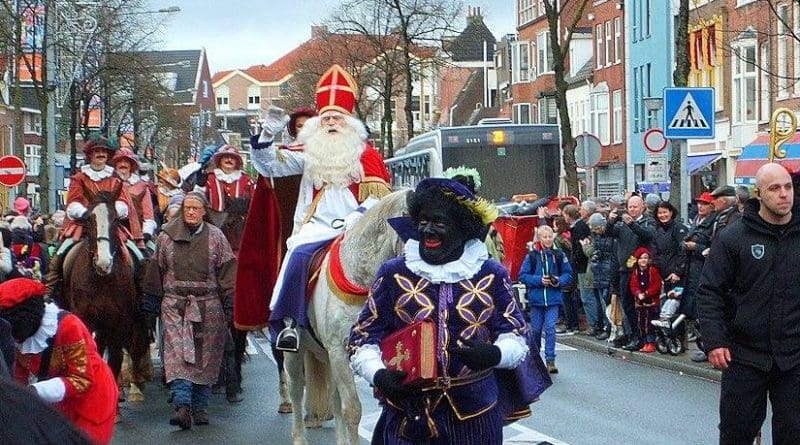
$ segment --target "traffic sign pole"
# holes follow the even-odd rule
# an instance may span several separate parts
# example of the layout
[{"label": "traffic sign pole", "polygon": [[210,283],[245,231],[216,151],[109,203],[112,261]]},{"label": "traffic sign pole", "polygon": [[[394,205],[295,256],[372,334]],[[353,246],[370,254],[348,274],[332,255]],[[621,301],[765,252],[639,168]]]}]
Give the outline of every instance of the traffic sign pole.
[{"label": "traffic sign pole", "polygon": [[688,225],[689,219],[689,212],[688,208],[690,200],[690,176],[688,170],[688,144],[686,139],[681,139],[679,143],[680,149],[680,181],[681,191],[680,202],[681,206],[680,213],[683,217],[683,222]]}]

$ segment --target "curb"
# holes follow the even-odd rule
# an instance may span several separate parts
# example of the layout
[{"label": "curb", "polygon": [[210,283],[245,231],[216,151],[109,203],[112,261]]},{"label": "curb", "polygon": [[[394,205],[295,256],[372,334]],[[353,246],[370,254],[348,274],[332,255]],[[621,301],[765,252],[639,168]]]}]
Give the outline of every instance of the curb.
[{"label": "curb", "polygon": [[717,382],[721,380],[721,372],[704,363],[696,364],[671,355],[663,355],[657,352],[653,353],[646,353],[630,352],[620,348],[615,348],[605,341],[595,340],[585,336],[575,335],[557,336],[557,342],[573,347],[613,357],[617,359],[667,370],[694,377]]}]

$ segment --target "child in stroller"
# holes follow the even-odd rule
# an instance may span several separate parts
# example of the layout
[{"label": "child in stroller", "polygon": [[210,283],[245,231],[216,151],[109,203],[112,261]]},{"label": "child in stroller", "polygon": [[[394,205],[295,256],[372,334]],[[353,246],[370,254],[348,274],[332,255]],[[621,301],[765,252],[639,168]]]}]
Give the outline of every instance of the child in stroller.
[{"label": "child in stroller", "polygon": [[657,328],[656,339],[656,348],[659,353],[677,355],[684,351],[684,344],[685,324],[683,323],[686,317],[684,314],[677,315],[680,305],[683,288],[665,279],[662,289],[664,293],[661,297],[662,305],[659,317],[659,320],[652,320],[651,324]]}]

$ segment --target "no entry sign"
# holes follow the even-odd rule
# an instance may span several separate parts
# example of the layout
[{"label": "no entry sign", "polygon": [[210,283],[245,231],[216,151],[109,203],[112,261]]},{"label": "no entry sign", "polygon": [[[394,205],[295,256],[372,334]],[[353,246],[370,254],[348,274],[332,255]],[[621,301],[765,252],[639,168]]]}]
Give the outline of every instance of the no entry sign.
[{"label": "no entry sign", "polygon": [[17,157],[9,155],[0,157],[0,185],[11,187],[19,185],[25,179],[25,166],[22,160]]}]

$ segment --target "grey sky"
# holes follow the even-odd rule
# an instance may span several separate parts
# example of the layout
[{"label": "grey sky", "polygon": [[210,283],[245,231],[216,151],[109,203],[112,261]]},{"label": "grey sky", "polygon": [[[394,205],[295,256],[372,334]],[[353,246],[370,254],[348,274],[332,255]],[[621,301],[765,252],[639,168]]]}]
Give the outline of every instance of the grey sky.
[{"label": "grey sky", "polygon": [[[189,49],[206,48],[212,73],[223,70],[246,67],[257,64],[269,64],[310,37],[312,24],[321,22],[332,12],[339,1],[334,0],[149,0],[153,10],[177,5],[182,10],[174,15],[165,31],[159,49]],[[481,6],[486,24],[497,38],[514,31],[514,0],[462,0],[463,6]],[[463,20],[459,27],[466,26]]]}]

